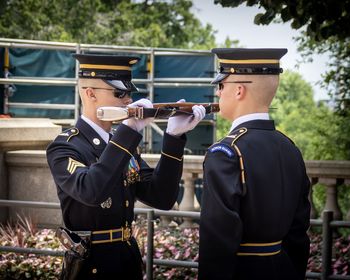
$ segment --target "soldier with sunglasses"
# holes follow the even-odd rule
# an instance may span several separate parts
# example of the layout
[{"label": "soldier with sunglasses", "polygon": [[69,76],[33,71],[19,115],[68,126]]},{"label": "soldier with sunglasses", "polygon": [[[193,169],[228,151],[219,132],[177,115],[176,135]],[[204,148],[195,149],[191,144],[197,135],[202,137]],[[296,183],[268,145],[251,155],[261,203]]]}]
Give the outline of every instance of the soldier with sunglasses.
[{"label": "soldier with sunglasses", "polygon": [[154,107],[148,99],[141,99],[132,103],[131,93],[138,90],[131,80],[131,66],[138,62],[138,57],[123,56],[79,55],[74,56],[80,63],[78,87],[82,103],[82,114],[75,126],[61,133],[47,148],[47,160],[56,185],[62,211],[65,228],[59,234],[65,247],[71,250],[66,251],[61,279],[142,279],[142,260],[136,240],[132,236],[132,224],[134,217],[134,205],[136,198],[149,206],[165,210],[171,209],[177,198],[183,165],[183,155],[186,138],[185,133],[194,128],[205,115],[204,106],[193,106],[193,116],[176,116],[169,118],[167,129],[163,138],[163,145],[160,159],[155,169],[150,168],[141,158],[137,148],[142,138],[141,131],[153,118],[140,119],[130,118],[118,125],[112,136],[111,132],[112,122],[102,121],[97,118],[96,112],[99,107],[107,106]]},{"label": "soldier with sunglasses", "polygon": [[309,239],[307,233],[309,227],[310,207],[308,196],[310,184],[301,153],[291,140],[275,129],[274,121],[270,119],[268,112],[279,83],[279,74],[283,72],[279,65],[279,60],[288,51],[285,49],[212,49],[220,61],[220,72],[212,83],[219,85],[216,94],[219,98],[220,113],[222,117],[232,122],[231,130],[226,137],[209,147],[204,162],[203,194],[201,204],[199,261],[199,280],[300,280],[304,279],[309,252]]}]

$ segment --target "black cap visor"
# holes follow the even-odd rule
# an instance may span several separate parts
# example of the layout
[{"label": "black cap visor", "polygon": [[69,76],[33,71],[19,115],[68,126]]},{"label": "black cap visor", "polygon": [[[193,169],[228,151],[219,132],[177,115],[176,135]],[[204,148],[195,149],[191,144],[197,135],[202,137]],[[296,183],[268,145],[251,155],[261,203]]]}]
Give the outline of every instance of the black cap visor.
[{"label": "black cap visor", "polygon": [[106,83],[111,86],[115,88],[123,91],[134,92],[138,92],[138,88],[135,85],[135,84],[130,81],[120,80],[102,80]]},{"label": "black cap visor", "polygon": [[211,83],[212,84],[217,84],[221,82],[223,80],[231,74],[225,73],[219,73],[214,79]]}]

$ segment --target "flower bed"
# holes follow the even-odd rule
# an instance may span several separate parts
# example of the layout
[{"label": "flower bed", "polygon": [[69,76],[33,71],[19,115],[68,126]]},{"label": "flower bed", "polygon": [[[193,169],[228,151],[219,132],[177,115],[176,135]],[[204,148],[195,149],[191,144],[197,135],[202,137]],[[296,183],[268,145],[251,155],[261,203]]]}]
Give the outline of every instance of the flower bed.
[{"label": "flower bed", "polygon": [[[62,258],[49,256],[39,256],[31,254],[23,255],[12,253],[0,253],[0,279],[57,279],[61,266]],[[162,228],[156,225],[155,227],[154,246],[154,257],[158,259],[171,259],[189,261],[198,261],[198,250],[199,232],[198,228],[191,229],[169,228]],[[43,229],[38,231],[28,220],[21,219],[15,226],[0,226],[0,246],[14,246],[18,247],[42,249],[63,250],[58,240],[54,236],[54,230]],[[336,238],[333,243],[333,258],[332,262],[333,274],[344,275],[350,275],[350,236]],[[189,268],[175,268],[160,266],[154,266],[154,279],[196,279],[197,270]],[[310,233],[311,243],[310,252],[310,256],[308,264],[308,271],[316,272],[320,272],[322,267],[321,262],[321,253],[322,239],[320,235],[316,233]],[[141,220],[135,226],[134,232],[138,241],[142,255],[146,253],[146,230],[145,221]]]}]

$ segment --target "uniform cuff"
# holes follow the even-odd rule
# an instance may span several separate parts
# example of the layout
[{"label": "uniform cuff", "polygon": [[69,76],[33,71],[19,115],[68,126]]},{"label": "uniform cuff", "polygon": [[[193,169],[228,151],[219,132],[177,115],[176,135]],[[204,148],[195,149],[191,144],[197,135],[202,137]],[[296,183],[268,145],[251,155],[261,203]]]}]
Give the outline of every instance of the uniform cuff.
[{"label": "uniform cuff", "polygon": [[184,152],[184,149],[186,142],[187,139],[185,134],[184,133],[181,137],[173,136],[167,133],[164,133],[163,141],[162,154],[166,156],[175,158],[176,159],[181,160],[183,156]]},{"label": "uniform cuff", "polygon": [[139,144],[142,138],[142,135],[133,129],[128,126],[123,124],[119,124],[114,133],[110,141],[113,145],[124,151],[132,156],[134,152]]}]

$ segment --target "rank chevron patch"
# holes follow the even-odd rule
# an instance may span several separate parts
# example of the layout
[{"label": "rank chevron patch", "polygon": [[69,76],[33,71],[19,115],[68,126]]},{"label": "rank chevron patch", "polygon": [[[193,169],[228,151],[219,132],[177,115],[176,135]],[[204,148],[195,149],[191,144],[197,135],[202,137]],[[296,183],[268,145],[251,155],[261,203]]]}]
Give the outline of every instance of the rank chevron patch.
[{"label": "rank chevron patch", "polygon": [[73,174],[78,167],[85,167],[85,165],[84,164],[69,157],[69,163],[68,161],[67,171],[71,174]]}]

